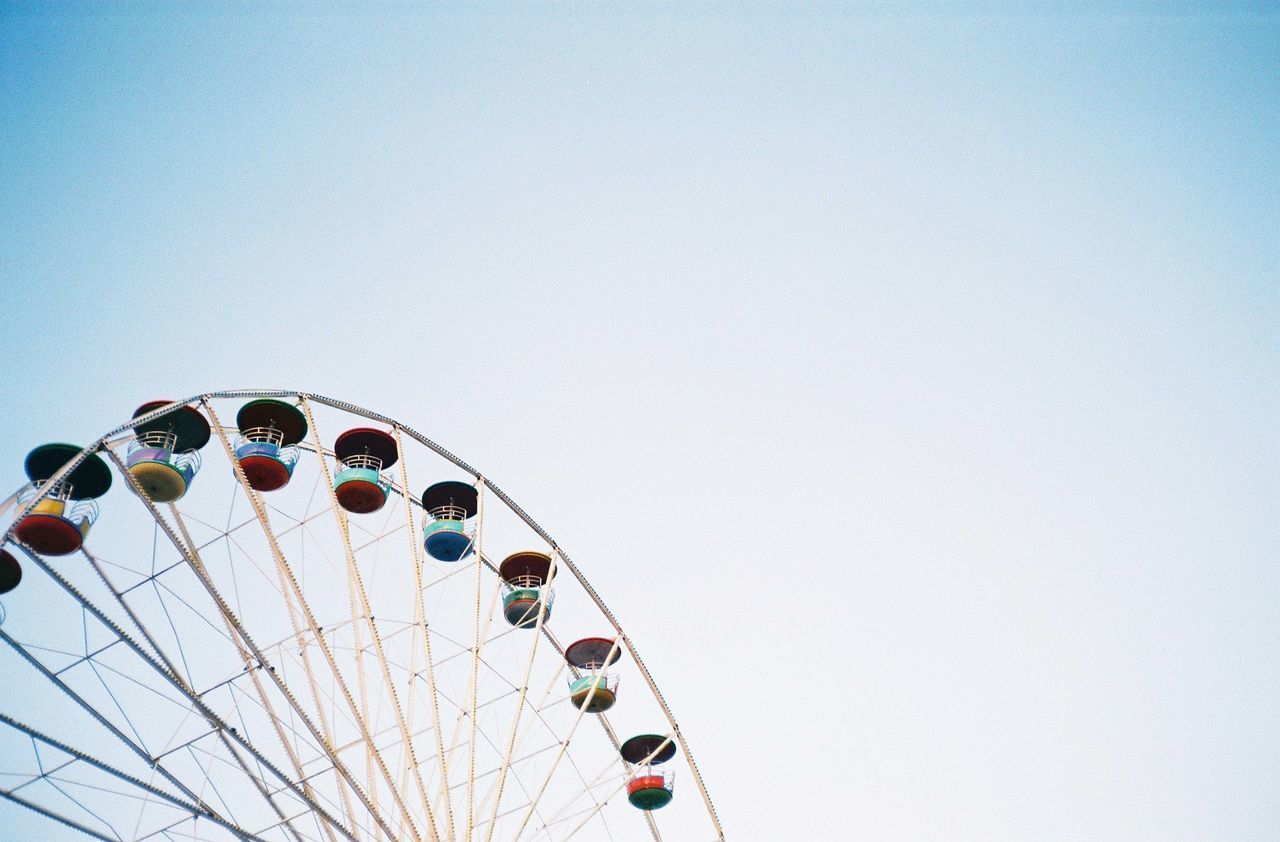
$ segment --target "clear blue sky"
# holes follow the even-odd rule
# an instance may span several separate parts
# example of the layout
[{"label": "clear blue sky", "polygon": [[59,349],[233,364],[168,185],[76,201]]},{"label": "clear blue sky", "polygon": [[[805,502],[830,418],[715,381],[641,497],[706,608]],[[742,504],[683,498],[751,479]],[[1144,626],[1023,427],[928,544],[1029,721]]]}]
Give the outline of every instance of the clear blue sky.
[{"label": "clear blue sky", "polygon": [[731,839],[1272,840],[1280,836],[1280,566],[1280,376],[1280,14],[1273,3],[1008,3],[672,5],[0,4],[0,346],[8,385],[0,405],[0,463],[17,486],[24,452],[44,440],[87,440],[120,423],[142,400],[233,387],[286,386],[345,398],[411,423],[484,470],[554,532],[600,589],[646,654],[696,752]]}]

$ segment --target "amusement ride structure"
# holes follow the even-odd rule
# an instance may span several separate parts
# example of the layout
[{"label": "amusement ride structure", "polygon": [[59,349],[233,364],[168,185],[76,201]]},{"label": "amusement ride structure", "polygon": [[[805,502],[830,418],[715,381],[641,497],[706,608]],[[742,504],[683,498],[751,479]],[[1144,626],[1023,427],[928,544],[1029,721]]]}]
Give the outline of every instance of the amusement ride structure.
[{"label": "amusement ride structure", "polygon": [[722,828],[684,735],[620,621],[552,537],[483,474],[413,429],[353,405],[307,393],[255,390],[144,402],[125,423],[87,445],[39,444],[25,459],[26,484],[0,504],[6,530],[0,556],[0,636],[5,690],[0,696],[0,827],[41,826],[43,838],[154,839],[339,840],[723,840]]}]

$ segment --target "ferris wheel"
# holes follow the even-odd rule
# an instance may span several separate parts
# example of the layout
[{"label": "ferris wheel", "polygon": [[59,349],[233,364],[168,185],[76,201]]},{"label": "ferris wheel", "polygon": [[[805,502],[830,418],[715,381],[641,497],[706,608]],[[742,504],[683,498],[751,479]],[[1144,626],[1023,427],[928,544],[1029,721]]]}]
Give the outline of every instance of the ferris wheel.
[{"label": "ferris wheel", "polygon": [[23,464],[29,482],[0,504],[8,524],[0,557],[0,676],[0,827],[39,826],[41,838],[317,840],[723,840],[723,831],[686,739],[631,638],[561,546],[485,475],[399,421],[307,392],[258,391],[213,392],[181,401],[153,400],[89,446],[55,443],[34,447]]}]

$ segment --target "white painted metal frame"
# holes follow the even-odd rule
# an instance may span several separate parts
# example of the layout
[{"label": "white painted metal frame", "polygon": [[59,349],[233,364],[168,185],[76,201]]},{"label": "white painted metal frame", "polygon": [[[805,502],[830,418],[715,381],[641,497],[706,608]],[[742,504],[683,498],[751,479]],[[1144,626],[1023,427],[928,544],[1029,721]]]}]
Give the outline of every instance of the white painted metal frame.
[{"label": "white painted metal frame", "polygon": [[[293,777],[276,767],[200,700],[128,603],[129,589],[119,590],[87,552],[94,569],[154,654],[148,653],[44,561],[28,551],[34,561],[127,646],[186,699],[192,711],[209,722],[218,739],[279,818],[277,826],[299,841],[303,836],[276,798],[284,792],[308,806],[327,840],[364,838],[365,831],[329,813],[312,785],[318,774],[332,773],[345,816],[353,815],[353,795],[375,823],[375,837],[473,841],[475,829],[488,825],[484,842],[492,842],[499,817],[520,810],[522,817],[515,839],[522,836],[584,716],[596,717],[616,750],[618,740],[604,715],[578,711],[547,772],[525,803],[503,813],[503,794],[512,765],[526,757],[522,749],[537,721],[532,719],[521,729],[527,706],[537,715],[558,676],[557,672],[538,706],[529,705],[528,689],[540,642],[545,637],[561,656],[564,651],[545,624],[549,600],[541,599],[505,746],[490,745],[502,758],[486,795],[477,806],[476,771],[480,668],[499,591],[495,585],[487,617],[483,611],[483,569],[496,570],[483,551],[485,497],[491,494],[548,544],[553,562],[544,588],[548,593],[556,577],[567,570],[615,630],[611,654],[625,647],[671,727],[665,742],[679,744],[718,840],[724,840],[722,827],[686,739],[635,646],[607,605],[556,541],[515,502],[473,467],[411,428],[354,405],[310,393],[279,390],[244,390],[210,393],[167,404],[122,425],[91,444],[46,482],[52,488],[92,453],[104,450],[217,606],[228,638],[234,643],[255,691],[248,696],[266,713],[288,755]],[[168,519],[144,496],[112,447],[129,439],[131,428],[189,403],[204,408],[269,545],[288,611],[301,654],[319,725],[305,712],[254,641],[210,578],[178,509],[170,505]],[[361,701],[350,690],[281,547],[260,494],[249,487],[211,402],[239,398],[296,398],[307,418],[314,450],[345,558]],[[328,462],[311,407],[313,403],[389,426],[400,457],[399,483],[387,480],[403,501],[405,526],[411,546],[415,594],[408,664],[391,664],[369,602],[345,513],[337,501]],[[479,493],[473,541],[475,570],[470,682],[448,751],[444,744],[430,626],[424,602],[423,561],[405,463],[404,440],[406,436],[474,477]],[[38,669],[192,801],[182,801],[81,752],[76,760],[113,775],[154,797],[166,800],[243,838],[257,838],[220,815],[66,685],[22,644],[0,630],[0,638]],[[323,690],[305,652],[313,645],[322,652],[329,674],[361,736],[366,758],[366,787],[362,787],[344,761],[324,705],[334,697]],[[373,729],[363,652],[371,645],[403,748],[400,767],[393,773],[377,744],[386,729]],[[465,826],[454,817],[450,765],[463,717],[468,719]],[[436,756],[418,759],[410,727],[421,682],[428,691]],[[285,717],[302,728],[328,756],[328,768],[308,773],[285,726]],[[109,839],[93,829],[1,787],[0,795],[92,836]],[[0,513],[15,508],[14,524],[28,513],[39,498],[19,499],[16,493],[0,503]],[[425,813],[426,825],[419,828],[406,799],[411,784]],[[427,764],[439,770],[440,792],[432,799],[422,771]],[[610,798],[600,799],[564,838],[571,838],[590,822]],[[53,740],[0,713],[0,722],[28,733],[31,738]],[[376,803],[382,787],[394,803],[394,822]],[[276,710],[261,673],[288,704],[285,711]],[[407,670],[403,704],[391,667]],[[645,818],[655,840],[661,839],[652,814]],[[623,764],[622,788],[630,772],[630,764]],[[4,539],[17,544],[10,527]],[[480,822],[477,807],[489,815]]]}]

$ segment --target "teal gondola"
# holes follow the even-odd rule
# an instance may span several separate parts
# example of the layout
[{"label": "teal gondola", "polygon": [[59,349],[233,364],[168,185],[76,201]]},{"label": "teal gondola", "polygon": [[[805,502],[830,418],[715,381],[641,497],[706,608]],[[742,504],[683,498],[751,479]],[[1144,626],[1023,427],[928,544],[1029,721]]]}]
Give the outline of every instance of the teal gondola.
[{"label": "teal gondola", "polygon": [[369,428],[356,428],[342,433],[335,442],[334,453],[341,467],[334,480],[335,494],[340,505],[349,512],[361,514],[375,512],[384,506],[390,491],[390,481],[381,474],[382,470],[395,465],[398,460],[398,450],[395,439],[385,431]]},{"label": "teal gondola", "polygon": [[568,678],[571,702],[586,713],[601,713],[610,709],[617,699],[618,675],[604,671],[621,657],[620,646],[611,639],[593,637],[576,641],[565,649],[565,661],[582,673],[577,677]]},{"label": "teal gondola", "polygon": [[508,623],[517,628],[530,629],[537,627],[540,616],[543,623],[549,622],[555,593],[548,585],[552,558],[547,554],[535,551],[521,551],[508,556],[499,567],[499,574],[503,582],[503,604],[504,616]]}]

